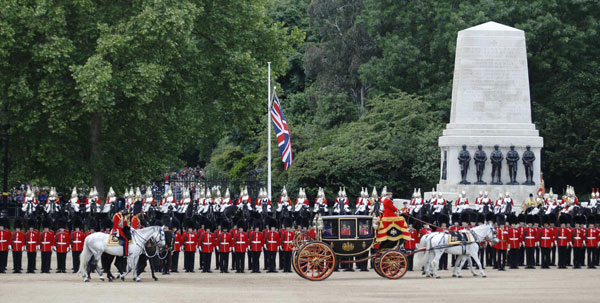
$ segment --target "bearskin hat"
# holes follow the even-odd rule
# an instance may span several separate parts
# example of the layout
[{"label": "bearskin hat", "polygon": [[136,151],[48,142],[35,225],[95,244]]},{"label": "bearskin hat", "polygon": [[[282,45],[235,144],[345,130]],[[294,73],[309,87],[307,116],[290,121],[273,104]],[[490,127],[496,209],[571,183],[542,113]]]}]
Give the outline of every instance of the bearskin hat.
[{"label": "bearskin hat", "polygon": [[192,230],[196,229],[196,224],[192,219],[188,219],[185,221],[185,225],[186,229],[192,229]]},{"label": "bearskin hat", "polygon": [[57,227],[58,229],[62,228],[64,229],[68,229],[66,220],[63,218],[61,218],[57,220]]},{"label": "bearskin hat", "polygon": [[469,214],[465,212],[463,212],[460,214],[460,218],[461,224],[464,223],[468,223],[470,219],[469,216]]},{"label": "bearskin hat", "polygon": [[136,214],[142,213],[143,205],[141,201],[136,201],[133,206],[133,215],[138,215]]},{"label": "bearskin hat", "polygon": [[172,223],[171,221],[172,225],[170,228],[175,228],[180,229],[180,222],[177,218],[173,218]]},{"label": "bearskin hat", "polygon": [[485,219],[487,222],[492,221],[492,222],[495,221],[495,217],[493,213],[492,212],[488,212],[485,216]]},{"label": "bearskin hat", "polygon": [[293,223],[291,219],[289,218],[285,218],[282,223],[283,223],[283,227],[286,228],[290,227],[291,228]]},{"label": "bearskin hat", "polygon": [[557,223],[557,219],[556,215],[551,213],[552,214],[548,214],[548,219],[547,223],[550,224],[555,224]]},{"label": "bearskin hat", "polygon": [[92,229],[96,231],[98,230],[98,224],[96,220],[94,218],[90,217],[87,220],[86,225],[88,230],[90,230]]},{"label": "bearskin hat", "polygon": [[438,217],[438,221],[439,225],[442,225],[444,223],[449,224],[449,220],[448,216],[444,214],[440,214]]},{"label": "bearskin hat", "polygon": [[486,219],[484,215],[482,213],[478,213],[477,216],[477,221],[475,222],[480,223],[485,223]]},{"label": "bearskin hat", "polygon": [[225,220],[224,219],[221,223],[221,226],[223,230],[229,230],[229,229],[231,225],[229,221]]},{"label": "bearskin hat", "polygon": [[451,216],[451,218],[452,224],[459,223],[460,223],[460,215],[457,213],[453,213]]},{"label": "bearskin hat", "polygon": [[499,225],[505,225],[506,223],[506,218],[504,214],[497,214],[496,217],[496,223]]},{"label": "bearskin hat", "polygon": [[14,220],[14,227],[15,229],[19,228],[17,229],[22,229],[23,227],[23,219],[19,217],[16,217]]},{"label": "bearskin hat", "polygon": [[8,218],[4,217],[0,217],[0,226],[2,226],[6,229],[10,229],[10,224]]},{"label": "bearskin hat", "polygon": [[525,223],[526,221],[526,216],[523,214],[519,214],[518,217],[518,222],[521,223],[521,222]]}]

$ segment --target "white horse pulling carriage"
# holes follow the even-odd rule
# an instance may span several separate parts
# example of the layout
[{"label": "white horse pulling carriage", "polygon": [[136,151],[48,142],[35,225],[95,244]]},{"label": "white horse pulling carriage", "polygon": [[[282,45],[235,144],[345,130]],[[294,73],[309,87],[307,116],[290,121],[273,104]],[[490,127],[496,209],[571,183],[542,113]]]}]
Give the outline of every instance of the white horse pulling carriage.
[{"label": "white horse pulling carriage", "polygon": [[[83,250],[80,259],[80,268],[78,274],[82,274],[84,282],[89,282],[91,271],[95,268],[100,277],[100,280],[104,280],[102,270],[96,266],[104,252],[114,256],[123,256],[123,247],[120,245],[108,245],[109,239],[113,235],[97,232],[85,238]],[[129,253],[127,257],[127,271],[116,277],[124,279],[132,270],[136,283],[141,281],[136,270],[139,258],[142,253],[146,254],[146,245],[149,243],[160,248],[166,247],[165,234],[163,228],[158,226],[151,226],[141,229],[131,229],[132,240],[129,245]]]}]

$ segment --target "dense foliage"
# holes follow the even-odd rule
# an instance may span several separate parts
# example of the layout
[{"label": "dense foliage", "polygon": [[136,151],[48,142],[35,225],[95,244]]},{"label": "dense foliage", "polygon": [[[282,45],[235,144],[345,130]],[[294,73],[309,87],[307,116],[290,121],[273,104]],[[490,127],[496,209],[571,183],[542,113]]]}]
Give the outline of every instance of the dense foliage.
[{"label": "dense foliage", "polygon": [[600,71],[600,3],[596,1],[563,0],[501,1],[350,0],[174,1],[4,1],[0,3],[0,102],[8,105],[7,119],[11,121],[11,180],[42,180],[62,187],[78,183],[135,184],[186,164],[206,165],[208,178],[245,179],[250,171],[266,168],[266,61],[273,61],[273,73],[292,134],[295,161],[290,170],[284,171],[276,148],[272,148],[274,191],[287,183],[289,192],[305,186],[309,195],[314,195],[318,186],[325,186],[328,196],[344,185],[352,197],[364,186],[390,186],[398,195],[407,196],[414,187],[431,188],[439,179],[439,151],[436,141],[449,117],[456,32],[491,20],[526,31],[533,118],[545,141],[541,164],[547,184],[559,189],[568,183],[585,192],[599,184],[600,122]]}]

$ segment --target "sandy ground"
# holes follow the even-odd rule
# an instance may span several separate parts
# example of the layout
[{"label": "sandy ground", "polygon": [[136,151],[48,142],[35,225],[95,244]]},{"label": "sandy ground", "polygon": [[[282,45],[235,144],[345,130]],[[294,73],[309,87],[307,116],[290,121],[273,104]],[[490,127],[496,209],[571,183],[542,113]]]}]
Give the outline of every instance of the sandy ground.
[{"label": "sandy ground", "polygon": [[[326,281],[312,282],[301,278],[294,273],[220,274],[215,271],[211,273],[182,273],[183,255],[180,256],[180,272],[169,275],[159,275],[159,282],[152,281],[149,272],[143,273],[141,283],[133,282],[130,275],[125,281],[101,282],[95,273],[90,283],[84,283],[79,275],[54,273],[57,261],[53,254],[51,274],[39,274],[40,262],[38,253],[37,274],[12,274],[12,259],[9,253],[8,273],[0,275],[0,292],[3,302],[109,302],[113,300],[136,302],[196,302],[200,301],[217,302],[382,302],[398,302],[407,300],[413,302],[597,302],[600,295],[600,269],[539,269],[531,270],[521,269],[502,272],[489,269],[487,278],[472,277],[468,271],[463,271],[464,279],[452,278],[450,271],[441,271],[441,279],[424,278],[419,272],[409,272],[400,280],[389,280],[381,278],[372,269],[368,272],[335,272]],[[67,268],[70,273],[71,262],[69,253]],[[198,267],[197,253],[194,266]],[[26,255],[22,261],[26,267]]]}]

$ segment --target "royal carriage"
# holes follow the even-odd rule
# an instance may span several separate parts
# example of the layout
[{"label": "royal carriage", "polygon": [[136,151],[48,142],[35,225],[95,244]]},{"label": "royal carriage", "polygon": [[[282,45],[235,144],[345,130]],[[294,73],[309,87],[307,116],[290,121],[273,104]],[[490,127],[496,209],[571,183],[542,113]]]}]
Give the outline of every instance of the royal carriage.
[{"label": "royal carriage", "polygon": [[292,263],[295,271],[298,275],[312,281],[320,281],[329,277],[333,272],[336,264],[355,263],[367,261],[372,259],[375,272],[381,276],[390,279],[399,279],[407,272],[407,252],[397,246],[390,249],[381,250],[377,249],[368,257],[355,260],[340,260],[340,257],[360,256],[377,246],[375,241],[378,222],[377,217],[362,215],[317,216],[312,220],[316,231],[313,236],[306,232],[297,231],[294,240],[294,246]]}]

